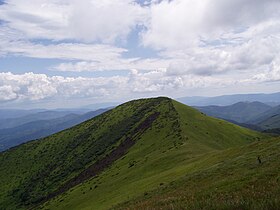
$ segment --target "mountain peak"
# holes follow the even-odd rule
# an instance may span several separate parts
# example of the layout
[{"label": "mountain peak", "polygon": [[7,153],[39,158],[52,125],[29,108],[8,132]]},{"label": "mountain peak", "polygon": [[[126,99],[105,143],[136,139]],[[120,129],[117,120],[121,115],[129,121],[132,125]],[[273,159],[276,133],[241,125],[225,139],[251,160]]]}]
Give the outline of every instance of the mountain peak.
[{"label": "mountain peak", "polygon": [[[262,137],[260,134],[237,126],[227,122],[209,117],[193,108],[187,106],[166,97],[158,97],[131,101],[121,105],[79,125],[37,141],[32,141],[9,150],[0,154],[0,183],[4,190],[0,197],[0,206],[5,206],[5,203],[9,203],[9,207],[20,207],[29,208],[58,196],[65,192],[71,196],[78,192],[72,190],[91,183],[96,188],[103,183],[111,183],[110,185],[101,187],[110,190],[107,199],[111,200],[111,194],[117,190],[113,188],[117,185],[122,195],[128,195],[124,187],[117,184],[123,182],[132,188],[137,181],[142,181],[174,167],[178,167],[183,164],[185,159],[211,152],[246,144]],[[96,198],[94,205],[100,205],[106,208],[113,203],[103,203]],[[142,188],[137,188],[136,193],[143,193]],[[160,180],[158,180],[151,185],[152,188]],[[161,165],[162,160],[166,165]],[[138,180],[139,173],[142,177]],[[98,189],[91,192],[96,193]]]}]

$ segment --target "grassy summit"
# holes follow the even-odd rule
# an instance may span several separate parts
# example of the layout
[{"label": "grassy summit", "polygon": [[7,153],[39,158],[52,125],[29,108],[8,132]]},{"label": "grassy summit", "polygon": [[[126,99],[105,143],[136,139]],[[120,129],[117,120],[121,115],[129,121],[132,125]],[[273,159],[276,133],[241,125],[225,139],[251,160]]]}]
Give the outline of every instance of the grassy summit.
[{"label": "grassy summit", "polygon": [[[269,137],[224,121],[209,117],[194,109],[167,98],[159,98],[135,100],[119,106],[114,109],[74,127],[40,140],[24,144],[0,154],[0,184],[1,188],[0,197],[0,207],[5,209],[39,207],[49,209],[96,209],[123,208],[117,205],[126,205],[138,208],[133,202],[140,199],[145,208],[145,201],[156,207],[161,207],[152,202],[153,196],[162,195],[177,189],[168,187],[172,183],[186,183],[188,188],[188,181],[182,181],[187,176],[191,176],[194,182],[196,182],[195,174],[199,178],[198,189],[204,190],[203,187],[215,185],[214,178],[204,182],[203,177],[204,172],[208,170],[226,171],[225,162],[243,155],[241,151],[248,152],[254,164],[259,151],[251,145],[265,141],[267,147],[280,140],[271,141],[263,140]],[[220,173],[219,179],[226,179],[227,174]],[[158,192],[159,188],[166,188],[165,192]],[[151,198],[150,203],[144,199]],[[255,177],[250,173],[250,178]],[[178,184],[178,188],[183,184]]]}]

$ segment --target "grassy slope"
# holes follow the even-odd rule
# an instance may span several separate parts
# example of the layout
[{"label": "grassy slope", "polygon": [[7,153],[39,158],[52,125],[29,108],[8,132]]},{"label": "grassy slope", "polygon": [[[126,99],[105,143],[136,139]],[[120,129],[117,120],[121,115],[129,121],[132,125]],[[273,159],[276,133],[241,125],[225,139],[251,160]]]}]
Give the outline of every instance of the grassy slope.
[{"label": "grassy slope", "polygon": [[154,99],[140,100],[127,103],[81,124],[38,141],[32,141],[9,150],[0,154],[0,184],[1,188],[0,193],[0,209],[15,209],[26,208],[38,203],[50,193],[58,189],[64,183],[107,154],[137,126],[150,112],[156,110],[158,105],[163,102],[168,100],[162,98],[160,99]]},{"label": "grassy slope", "polygon": [[208,117],[194,109],[174,101],[170,101],[170,103],[162,104],[157,111],[160,111],[161,115],[154,123],[151,129],[146,132],[122,159],[115,162],[112,166],[97,177],[90,180],[74,188],[68,192],[47,203],[42,207],[46,209],[107,209],[119,203],[133,199],[159,187],[162,183],[166,184],[182,178],[187,174],[196,173],[222,160],[218,158],[207,158],[227,149],[244,145],[264,136],[258,133],[237,126],[224,121]]},{"label": "grassy slope", "polygon": [[[203,157],[197,162],[192,163],[202,168],[196,171],[190,171],[181,178],[168,184],[160,186],[146,195],[142,195],[137,198],[129,202],[118,205],[113,209],[206,209],[249,209],[260,210],[279,209],[280,203],[280,176],[279,172],[280,162],[280,137],[267,140],[254,142],[248,145],[242,146],[208,154]],[[260,164],[257,160],[258,155],[261,157],[262,163]]]}]

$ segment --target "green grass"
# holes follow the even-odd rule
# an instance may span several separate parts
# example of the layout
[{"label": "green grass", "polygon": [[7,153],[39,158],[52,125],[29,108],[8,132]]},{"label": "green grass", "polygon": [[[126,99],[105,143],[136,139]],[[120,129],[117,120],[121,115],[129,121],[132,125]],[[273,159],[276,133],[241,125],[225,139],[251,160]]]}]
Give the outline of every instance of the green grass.
[{"label": "green grass", "polygon": [[[221,162],[226,161],[229,154],[236,155],[234,151],[240,151],[240,147],[267,138],[267,136],[232,124],[224,121],[209,117],[194,109],[174,101],[168,100],[168,102],[159,104],[156,110],[161,113],[159,118],[154,122],[152,127],[143,134],[136,143],[123,158],[117,161],[109,168],[97,177],[93,178],[50,201],[41,206],[43,209],[107,209],[124,202],[133,200],[145,195],[149,197],[151,192],[157,193],[158,188],[163,188],[171,183],[178,182],[187,175],[198,174],[210,168],[219,166]],[[225,176],[221,174],[221,177],[225,180]]]},{"label": "green grass", "polygon": [[[280,162],[280,138],[271,138],[273,139],[255,142],[244,146],[229,149],[205,155],[199,162],[203,167],[195,171],[189,171],[183,176],[175,181],[157,187],[157,189],[150,191],[145,195],[138,196],[138,198],[114,207],[114,209],[252,209],[256,210],[261,209],[280,209],[280,176],[279,172]],[[262,163],[257,162],[257,156],[261,157]]]},{"label": "green grass", "polygon": [[75,176],[110,152],[115,147],[150,113],[157,109],[157,107],[170,101],[164,97],[158,99],[153,99],[139,100],[127,103],[81,124],[38,141],[34,141],[18,146],[0,154],[0,184],[1,188],[0,193],[0,209],[25,209],[38,204],[49,194],[57,190],[64,183]]}]

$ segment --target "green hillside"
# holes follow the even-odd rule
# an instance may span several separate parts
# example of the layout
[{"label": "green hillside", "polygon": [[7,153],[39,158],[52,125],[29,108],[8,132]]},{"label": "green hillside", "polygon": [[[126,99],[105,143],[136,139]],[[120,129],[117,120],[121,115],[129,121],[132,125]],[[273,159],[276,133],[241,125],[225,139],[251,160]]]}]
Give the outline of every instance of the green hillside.
[{"label": "green hillside", "polygon": [[[161,114],[150,129],[145,133],[141,137],[125,157],[117,161],[107,170],[96,178],[94,178],[84,184],[77,187],[66,194],[47,204],[45,207],[51,209],[105,209],[109,208],[113,205],[136,197],[156,188],[162,183],[168,183],[180,178],[185,174],[203,167],[208,166],[207,161],[200,165],[201,158],[206,154],[226,149],[231,147],[243,145],[253,141],[260,136],[256,133],[221,120],[208,117],[192,108],[186,106],[174,101],[168,100],[166,105],[162,102],[158,110]],[[195,164],[191,164],[195,161],[199,161]]]},{"label": "green hillside", "polygon": [[[103,114],[74,127],[38,141],[29,142],[0,154],[0,209],[26,209],[32,207],[50,209],[107,209],[124,202],[138,198],[144,195],[150,195],[150,192],[174,182],[178,182],[186,176],[202,172],[212,167],[219,169],[219,164],[231,157],[238,157],[242,148],[250,147],[251,143],[264,141],[269,136],[252,131],[224,121],[209,117],[194,109],[167,98],[145,99],[132,101],[119,106]],[[255,152],[252,148],[251,154]]]},{"label": "green hillside", "polygon": [[155,108],[160,104],[160,100],[143,100],[125,104],[74,127],[38,141],[33,141],[11,149],[3,153],[0,153],[0,184],[1,188],[0,197],[0,207],[5,208],[15,208],[26,207],[35,205],[44,200],[53,192],[58,191],[63,184],[68,181],[97,161],[101,159],[129,135],[147,116],[150,112],[154,113]]},{"label": "green hillside", "polygon": [[[204,157],[189,164],[198,168],[190,171],[180,178],[170,183],[164,183],[164,185],[160,185],[154,190],[142,195],[137,198],[125,203],[115,206],[114,209],[196,209],[234,209],[271,210],[280,208],[280,176],[279,172],[280,162],[280,137],[262,141],[258,141],[247,145],[226,150],[219,152],[215,152],[208,154]],[[260,157],[261,163],[259,163],[257,157]]]}]

